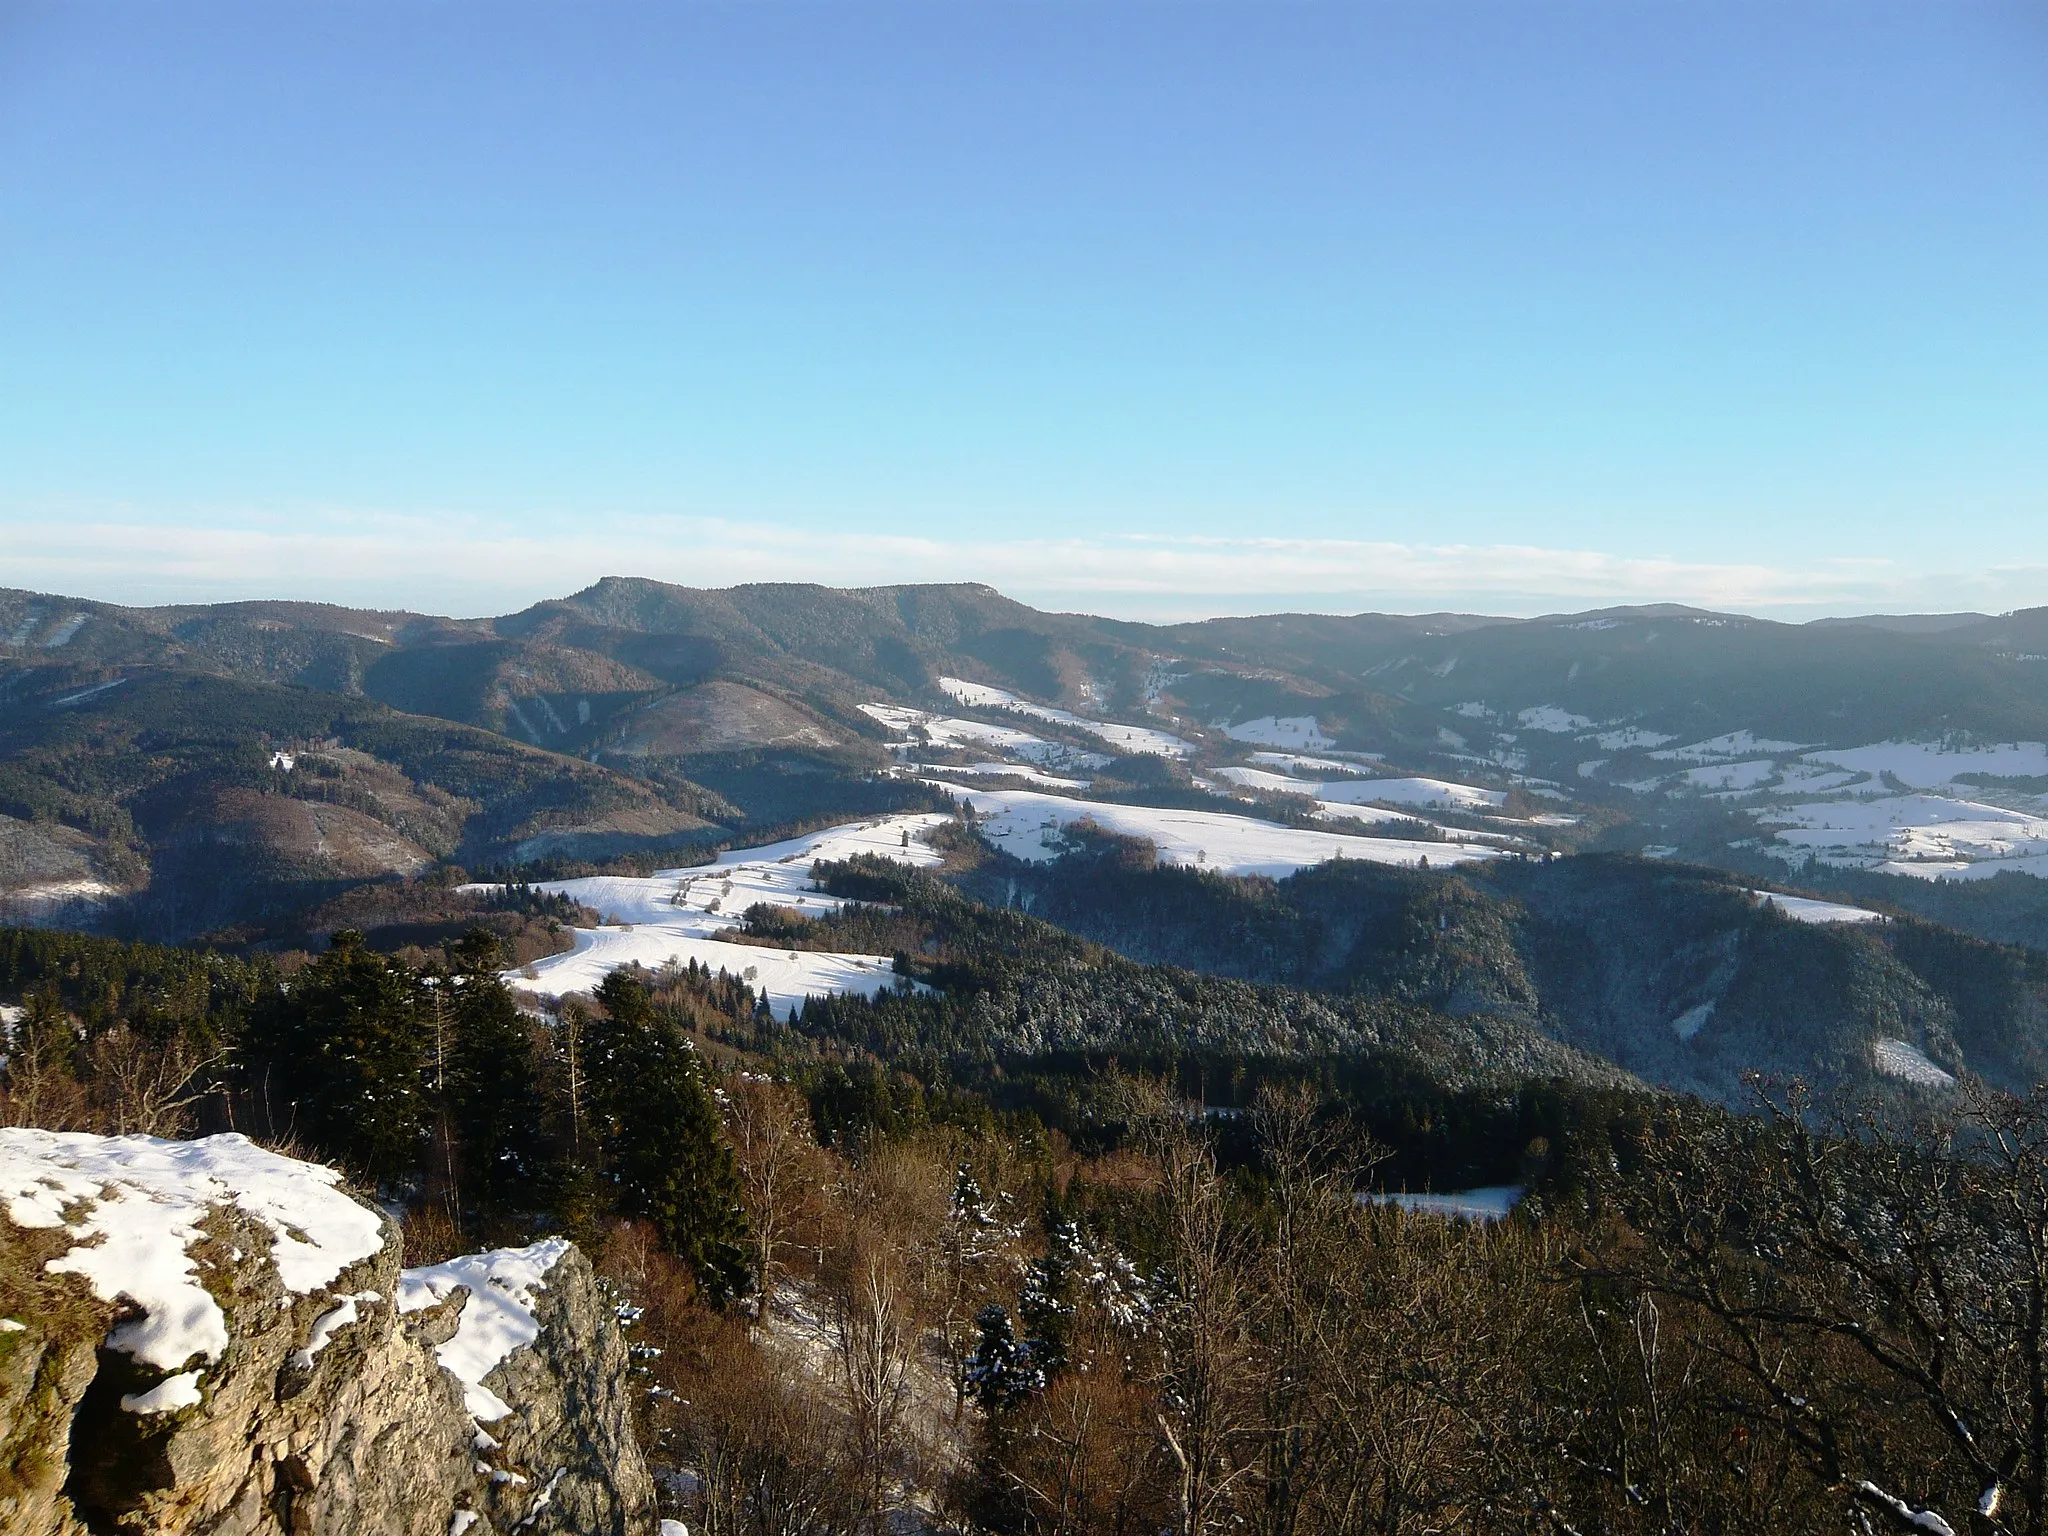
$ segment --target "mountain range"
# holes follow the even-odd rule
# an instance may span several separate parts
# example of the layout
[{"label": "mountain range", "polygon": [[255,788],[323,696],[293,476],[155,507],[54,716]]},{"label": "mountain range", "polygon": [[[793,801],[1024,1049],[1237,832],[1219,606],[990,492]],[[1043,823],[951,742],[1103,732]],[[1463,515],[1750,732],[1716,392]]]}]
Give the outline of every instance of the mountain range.
[{"label": "mountain range", "polygon": [[[1286,986],[1377,992],[1455,1014],[1508,1016],[1656,1079],[1729,1099],[1751,1065],[1883,1076],[1872,1040],[1913,1052],[1894,1079],[1978,1070],[2018,1083],[2035,1068],[2048,908],[2048,611],[1833,619],[1796,625],[1666,605],[1543,617],[1282,614],[1162,626],[1034,610],[984,586],[686,588],[613,577],[577,594],[496,618],[463,619],[284,602],[130,608],[47,594],[0,592],[0,905],[10,920],[249,948],[301,945],[375,907],[395,925],[448,917],[446,894],[477,875],[557,881],[699,864],[722,849],[858,818],[962,808],[989,852],[953,877],[980,902],[1024,906],[1140,960]],[[1253,928],[1350,934],[1341,951],[1233,947],[1243,919],[1136,921],[1160,899],[1132,886],[1130,911],[1058,891],[1094,835],[1143,845],[1162,872],[1181,865],[1230,889],[1277,890]],[[1834,898],[1798,923],[1755,923],[1757,890]],[[1355,882],[1363,865],[1408,870],[1398,920]],[[1788,1051],[1776,1036],[1802,1005],[1770,968],[1810,979],[1813,1022]],[[1330,858],[1353,870],[1345,905],[1331,906]],[[1972,966],[2007,980],[1966,995]]]}]

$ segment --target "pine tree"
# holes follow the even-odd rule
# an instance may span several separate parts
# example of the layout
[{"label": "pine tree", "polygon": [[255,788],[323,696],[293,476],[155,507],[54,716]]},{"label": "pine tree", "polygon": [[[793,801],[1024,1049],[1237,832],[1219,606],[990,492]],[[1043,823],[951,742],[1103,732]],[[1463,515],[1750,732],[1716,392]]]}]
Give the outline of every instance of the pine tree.
[{"label": "pine tree", "polygon": [[621,969],[608,976],[597,991],[607,1017],[590,1025],[586,1045],[593,1114],[624,1209],[651,1222],[671,1250],[688,1263],[707,1292],[717,1301],[745,1293],[750,1279],[745,1248],[747,1224],[733,1152],[722,1140],[720,1118],[695,1051],[672,1022],[658,1018],[644,982]]}]

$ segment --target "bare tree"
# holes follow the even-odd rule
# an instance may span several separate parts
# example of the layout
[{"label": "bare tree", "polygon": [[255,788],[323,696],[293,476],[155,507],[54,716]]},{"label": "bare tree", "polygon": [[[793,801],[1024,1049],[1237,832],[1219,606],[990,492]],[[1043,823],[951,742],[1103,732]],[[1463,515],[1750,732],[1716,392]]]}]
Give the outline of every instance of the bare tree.
[{"label": "bare tree", "polygon": [[752,1240],[754,1293],[759,1299],[757,1317],[766,1320],[781,1270],[778,1254],[793,1243],[803,1215],[813,1207],[829,1176],[825,1158],[812,1137],[807,1108],[801,1096],[789,1086],[751,1077],[736,1077],[725,1083],[725,1121],[745,1194]]},{"label": "bare tree", "polygon": [[1244,1485],[1256,1472],[1259,1429],[1256,1398],[1247,1390],[1254,1302],[1244,1271],[1246,1233],[1229,1218],[1227,1192],[1200,1122],[1157,1083],[1132,1085],[1127,1109],[1156,1172],[1165,1233],[1169,1287],[1157,1306],[1159,1348],[1156,1420],[1176,1478],[1175,1528],[1181,1536],[1204,1536],[1231,1523]]}]

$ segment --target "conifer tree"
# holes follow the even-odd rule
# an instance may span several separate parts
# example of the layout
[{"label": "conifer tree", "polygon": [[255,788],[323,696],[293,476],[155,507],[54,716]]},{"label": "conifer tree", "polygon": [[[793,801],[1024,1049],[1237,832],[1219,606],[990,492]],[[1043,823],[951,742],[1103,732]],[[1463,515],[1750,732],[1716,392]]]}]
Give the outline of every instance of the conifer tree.
[{"label": "conifer tree", "polygon": [[672,1022],[658,1017],[645,983],[625,970],[615,970],[597,990],[607,1017],[590,1025],[587,1046],[593,1114],[624,1209],[649,1221],[715,1300],[745,1293],[750,1270],[743,1246],[748,1227],[733,1152],[722,1142],[720,1117],[695,1051]]},{"label": "conifer tree", "polygon": [[279,1000],[275,1021],[257,1050],[271,1066],[269,1117],[274,1131],[309,1142],[316,1150],[345,1162],[369,1178],[382,1180],[417,1167],[424,1147],[428,1111],[422,1078],[425,1055],[418,980],[405,966],[367,949],[359,932],[342,929],[333,935],[328,951],[308,966]]},{"label": "conifer tree", "polygon": [[442,1090],[452,1125],[462,1147],[467,1178],[475,1200],[498,1206],[530,1190],[543,1170],[539,1134],[544,1110],[538,1085],[533,1037],[497,971],[498,945],[494,936],[479,929],[449,948],[450,968],[442,984],[450,988],[451,1035]]}]

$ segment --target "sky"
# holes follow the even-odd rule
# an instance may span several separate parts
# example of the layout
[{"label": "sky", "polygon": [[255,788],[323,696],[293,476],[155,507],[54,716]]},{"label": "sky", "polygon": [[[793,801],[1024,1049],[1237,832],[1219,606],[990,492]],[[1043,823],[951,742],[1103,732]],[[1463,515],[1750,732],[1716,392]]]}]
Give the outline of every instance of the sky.
[{"label": "sky", "polygon": [[1154,619],[1285,609],[1532,613],[1666,599],[1780,616],[2048,605],[2048,7],[2026,4],[1683,0],[1285,0],[612,3],[0,2],[0,584],[132,603],[280,596],[468,614],[506,611],[616,573],[682,582],[982,580],[1035,604]]}]

